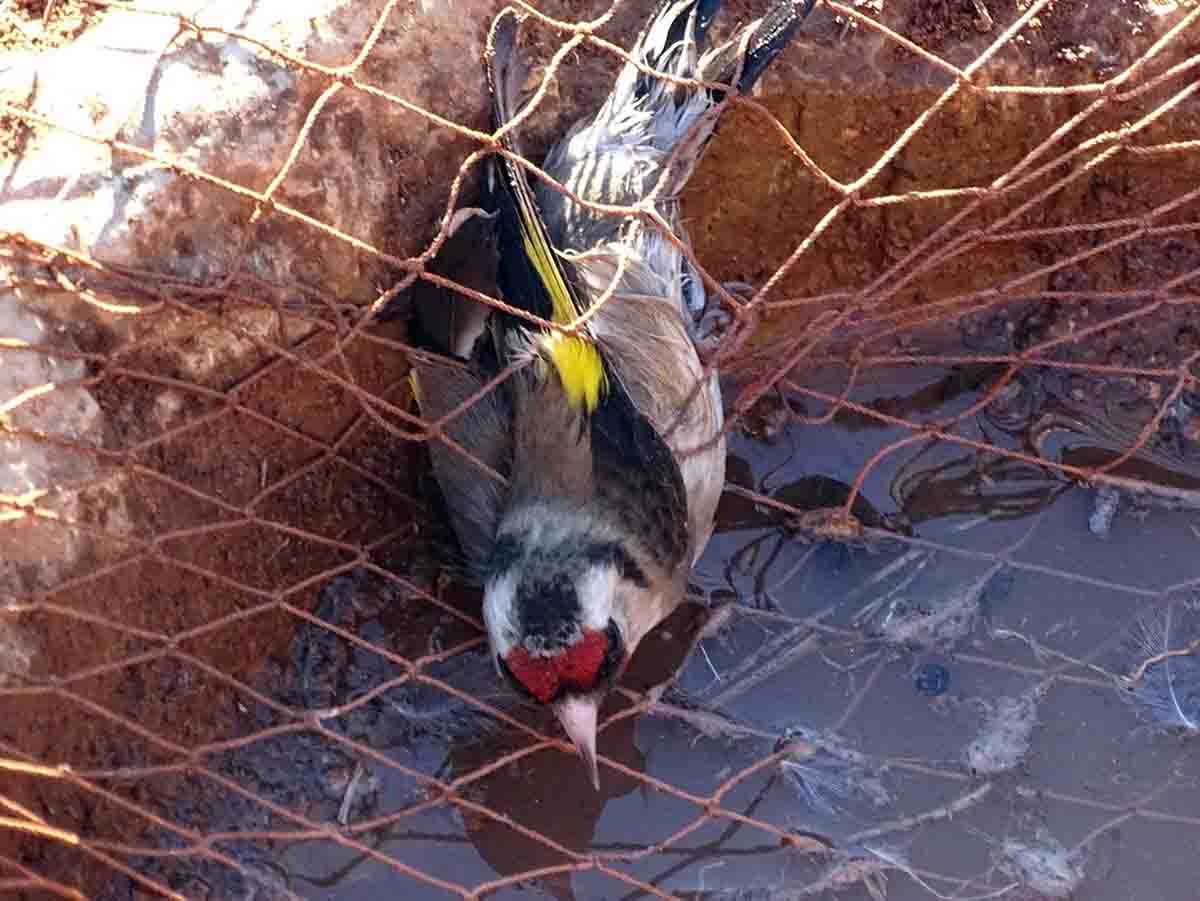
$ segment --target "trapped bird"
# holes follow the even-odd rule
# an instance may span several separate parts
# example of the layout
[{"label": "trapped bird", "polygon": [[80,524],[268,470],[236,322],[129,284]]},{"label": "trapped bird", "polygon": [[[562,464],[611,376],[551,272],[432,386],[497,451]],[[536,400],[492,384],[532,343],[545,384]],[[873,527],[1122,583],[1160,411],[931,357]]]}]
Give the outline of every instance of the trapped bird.
[{"label": "trapped bird", "polygon": [[[433,469],[469,568],[484,586],[484,617],[496,666],[521,693],[552,708],[582,757],[597,788],[596,731],[598,707],[643,637],[681,602],[688,574],[710,537],[726,466],[717,375],[705,372],[697,347],[712,322],[702,281],[675,244],[640,218],[588,209],[541,180],[532,187],[524,167],[499,153],[491,158],[484,201],[494,216],[498,289],[507,304],[565,328],[542,327],[526,318],[446,293],[417,306],[417,328],[432,347],[459,360],[457,366],[424,358],[414,366],[414,391],[423,417],[434,422],[472,401],[430,446]],[[679,196],[713,132],[724,85],[746,92],[792,36],[814,4],[780,3],[716,48],[705,43],[720,0],[661,0],[596,116],[577,123],[549,152],[542,169],[584,201],[630,207],[647,197],[678,236]],[[527,71],[517,56],[518,15],[506,8],[492,24],[486,62],[497,130],[516,116]],[[504,130],[504,148],[522,156],[515,125]],[[713,86],[681,85],[645,71],[643,67]],[[485,391],[498,374],[523,363],[512,377]],[[568,331],[584,313],[590,314],[580,329]],[[507,480],[490,477],[471,457]]]}]

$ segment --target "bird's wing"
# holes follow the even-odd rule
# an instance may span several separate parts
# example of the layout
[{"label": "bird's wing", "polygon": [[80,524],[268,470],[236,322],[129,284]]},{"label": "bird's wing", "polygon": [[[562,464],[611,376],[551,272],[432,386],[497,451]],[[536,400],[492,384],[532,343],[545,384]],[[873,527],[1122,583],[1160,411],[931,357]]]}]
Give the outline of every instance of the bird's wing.
[{"label": "bird's wing", "polygon": [[[592,331],[610,370],[613,383],[620,386],[634,406],[661,437],[676,459],[686,494],[689,529],[694,550],[702,549],[707,539],[724,480],[725,444],[721,437],[724,416],[716,378],[705,374],[674,294],[648,264],[627,256],[619,288],[599,309],[592,319]],[[575,262],[582,282],[598,297],[617,276],[622,249],[612,247],[579,256]]]},{"label": "bird's wing", "polygon": [[[485,386],[500,370],[487,325],[492,308],[432,282],[421,279],[413,288],[409,340],[427,352],[414,358],[412,381],[422,418],[432,425],[475,398],[471,406],[444,426],[444,438],[432,437],[428,443],[432,466],[469,571],[481,575],[491,555],[506,488],[494,475],[509,476],[512,453],[510,392],[502,385],[484,393]],[[495,289],[495,224],[485,216],[475,216],[459,223],[429,266],[431,271],[485,294]]]},{"label": "bird's wing", "polygon": [[[512,416],[507,390],[501,385],[483,395],[487,380],[474,367],[428,361],[414,366],[414,386],[423,418],[432,423],[472,401],[463,412],[443,427],[444,439],[430,439],[429,449],[434,475],[442,491],[449,516],[469,570],[481,578],[491,557],[498,523],[508,487],[495,476],[508,477],[511,471],[512,443]],[[477,464],[484,463],[490,471]]]},{"label": "bird's wing", "polygon": [[[472,358],[477,340],[484,332],[492,307],[426,279],[418,279],[410,289],[411,316],[409,322],[410,340],[423,349],[465,360]],[[461,210],[452,221],[450,233],[437,254],[427,266],[429,271],[483,294],[494,291],[497,264],[495,221],[481,211]]]},{"label": "bird's wing", "polygon": [[[624,531],[640,538],[645,548],[667,572],[675,572],[689,548],[686,489],[670,449],[624,385],[608,378],[613,362],[602,353],[592,326],[571,337],[549,329],[534,337],[536,352],[557,371],[561,392],[551,383],[549,392],[539,390],[537,409],[516,402],[517,434],[539,442],[537,454],[515,453],[514,497],[524,485],[551,486],[557,469],[567,473],[584,464],[593,501],[622,523]],[[589,309],[599,293],[583,282],[577,260],[554,247],[524,167],[504,155],[493,156],[493,172],[500,239],[500,285],[507,301],[564,326]],[[520,154],[514,127],[505,129],[514,118],[524,71],[516,55],[518,15],[509,9],[497,16],[488,40],[489,82],[493,92],[495,127],[502,130],[503,148]],[[560,415],[571,412],[581,427],[576,441]],[[505,327],[528,334],[530,324],[507,316]]]},{"label": "bird's wing", "polygon": [[[570,326],[587,308],[586,298],[579,292],[572,265],[554,249],[524,167],[507,155],[492,155],[489,176],[490,198],[498,214],[499,288],[507,302],[557,325]],[[606,375],[601,356],[587,333],[569,335],[554,329],[536,329],[529,321],[508,314],[497,318],[504,337],[500,354],[504,356],[507,344],[528,350],[531,335],[537,351],[555,368],[570,404],[590,412],[595,409],[604,390]],[[516,113],[525,69],[515,49],[520,17],[510,8],[501,12],[493,22],[487,46],[487,73],[493,101],[493,126],[501,132],[501,147],[520,156],[515,127],[509,127]]]},{"label": "bird's wing", "polygon": [[[631,60],[621,69],[611,94],[594,116],[577,124],[549,153],[543,167],[575,195],[614,205],[635,205],[658,185],[657,207],[672,225],[676,225],[678,196],[690,177],[719,121],[713,112],[727,93],[718,88],[687,85],[649,73],[648,68],[680,80],[699,80],[709,84],[733,84],[743,93],[749,90],[777,54],[786,47],[815,0],[775,0],[764,16],[741,29],[721,45],[708,48],[709,29],[721,0],[661,0],[630,52]],[[564,249],[582,251],[614,238],[622,219],[581,206],[542,183],[536,189],[552,236]]]}]

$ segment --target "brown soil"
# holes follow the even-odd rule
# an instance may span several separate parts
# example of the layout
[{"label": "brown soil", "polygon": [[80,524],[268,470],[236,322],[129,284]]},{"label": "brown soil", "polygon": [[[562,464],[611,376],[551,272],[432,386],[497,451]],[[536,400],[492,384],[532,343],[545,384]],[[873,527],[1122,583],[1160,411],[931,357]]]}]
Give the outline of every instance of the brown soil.
[{"label": "brown soil", "polygon": [[[95,392],[112,425],[111,448],[128,454],[127,489],[137,541],[158,541],[161,552],[133,543],[99,547],[80,580],[51,594],[52,608],[23,618],[44,648],[34,677],[43,684],[73,676],[60,692],[7,697],[0,742],[28,760],[65,764],[84,772],[180,762],[178,751],[232,736],[250,699],[228,682],[165,653],[164,638],[211,626],[178,642],[177,649],[243,685],[271,659],[283,668],[298,620],[271,604],[275,598],[309,611],[325,579],[314,578],[354,559],[351,551],[392,535],[399,544],[412,540],[413,488],[408,449],[364,415],[345,390],[293,364],[260,360],[240,370],[214,371],[211,381],[229,391],[242,382],[235,409],[185,392],[169,437],[163,437],[157,411],[180,400],[172,389],[128,375],[105,377]],[[63,828],[83,830],[94,839],[137,843],[149,821],[60,780],[20,780],[4,793]],[[2,852],[83,891],[107,881],[109,869],[57,843],[35,844],[16,855],[9,830]],[[395,398],[407,364],[400,353],[364,340],[348,344],[344,361],[363,391]],[[177,364],[161,347],[134,344],[113,362],[132,372],[170,377]],[[138,788],[132,799],[158,809],[184,775],[153,779],[155,798]],[[327,352],[332,342],[318,335],[297,350],[307,360]],[[274,528],[252,522],[221,529],[240,514],[247,511]],[[372,552],[372,560],[395,560],[397,548],[386,544]],[[313,443],[341,441],[332,459]],[[146,335],[170,326],[146,322]],[[340,550],[318,542],[319,537],[340,543]],[[197,416],[216,415],[196,427]],[[250,385],[250,373],[266,372]]]},{"label": "brown soil", "polygon": [[[1190,192],[1200,180],[1200,157],[1185,152],[1162,159],[1119,152],[1084,173],[1077,167],[1095,154],[1064,161],[1007,196],[997,192],[978,204],[974,198],[912,200],[882,207],[849,208],[796,263],[768,297],[770,301],[848,291],[866,306],[908,307],[991,290],[1098,244],[1097,231],[1054,233],[995,242],[970,241],[894,294],[884,272],[897,272],[908,254],[968,206],[975,209],[931,248],[971,237],[1073,172],[1078,176],[1004,225],[1001,231],[1063,228],[1084,223],[1142,217]],[[772,124],[747,107],[730,113],[685,195],[686,219],[698,256],[715,278],[761,284],[779,268],[840,198],[789,152]],[[864,191],[863,197],[989,185],[1007,174],[1087,102],[1073,95],[985,95],[961,92],[913,139]],[[826,173],[845,184],[861,177],[917,117],[931,107],[943,89],[914,88],[882,94],[865,91],[850,104],[843,91],[816,88],[764,99],[763,104]],[[1189,233],[1136,241],[1050,273],[1023,280],[1013,297],[1047,291],[1119,291],[1188,272],[1195,264],[1195,241]],[[1056,159],[1087,140],[1145,116],[1184,85],[1176,80],[1133,101],[1102,110],[1053,146],[1037,163]],[[1147,146],[1178,140],[1200,127],[1200,106],[1184,104],[1140,132],[1135,144]],[[1194,199],[1155,216],[1153,225],[1194,222],[1200,202]],[[778,326],[795,335],[802,324],[801,311],[792,309]]]}]

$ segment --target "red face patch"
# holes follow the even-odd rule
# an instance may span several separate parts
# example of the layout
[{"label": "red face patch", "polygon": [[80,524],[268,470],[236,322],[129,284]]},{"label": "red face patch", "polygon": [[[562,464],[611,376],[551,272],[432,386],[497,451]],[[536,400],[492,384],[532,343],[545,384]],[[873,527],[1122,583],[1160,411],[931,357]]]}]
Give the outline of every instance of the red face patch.
[{"label": "red face patch", "polygon": [[550,703],[565,688],[586,692],[595,689],[608,648],[608,640],[604,632],[596,630],[585,630],[580,640],[557,655],[549,656],[535,656],[523,647],[516,647],[505,656],[505,663],[513,677],[535,698],[543,703]]}]

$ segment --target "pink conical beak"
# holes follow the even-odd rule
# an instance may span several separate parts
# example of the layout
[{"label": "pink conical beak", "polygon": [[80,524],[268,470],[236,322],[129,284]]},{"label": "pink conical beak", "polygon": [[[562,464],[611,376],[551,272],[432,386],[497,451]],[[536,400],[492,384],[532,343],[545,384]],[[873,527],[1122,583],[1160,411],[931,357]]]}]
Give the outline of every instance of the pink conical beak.
[{"label": "pink conical beak", "polygon": [[565,731],[574,744],[584,763],[589,769],[592,784],[595,790],[599,791],[598,763],[596,756],[596,736],[598,709],[598,700],[585,696],[570,696],[554,705],[554,710]]}]

